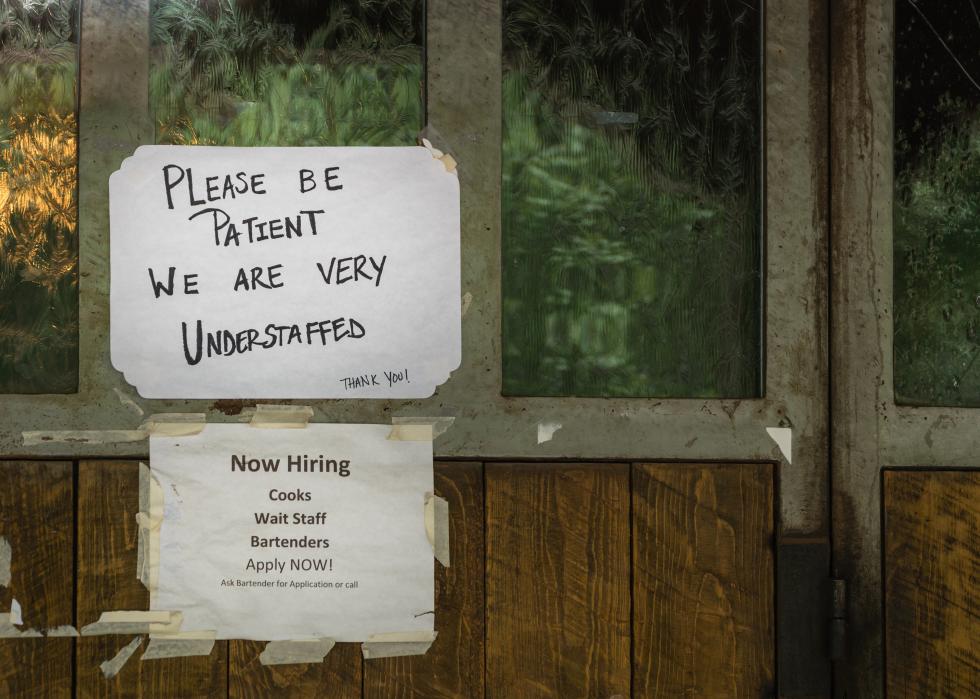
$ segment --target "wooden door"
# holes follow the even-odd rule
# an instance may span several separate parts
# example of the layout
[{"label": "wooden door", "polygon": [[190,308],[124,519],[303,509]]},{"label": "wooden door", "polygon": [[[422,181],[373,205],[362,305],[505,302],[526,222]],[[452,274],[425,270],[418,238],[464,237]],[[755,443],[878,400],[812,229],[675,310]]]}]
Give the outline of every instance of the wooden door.
[{"label": "wooden door", "polygon": [[[519,0],[405,0],[406,14],[357,0],[343,5],[357,21],[397,24],[397,45],[365,39],[343,59],[377,53],[399,59],[372,83],[390,90],[358,92],[348,108],[391,97],[391,114],[378,129],[347,129],[352,119],[329,121],[332,131],[275,130],[282,120],[235,121],[251,109],[283,107],[261,90],[245,99],[216,79],[195,82],[202,105],[241,97],[215,121],[211,113],[165,81],[188,66],[170,66],[172,36],[212,30],[228,8],[205,2],[90,0],[81,4],[78,121],[78,391],[62,395],[18,393],[0,401],[0,533],[9,544],[11,580],[0,587],[0,608],[18,601],[23,621],[0,640],[0,694],[13,696],[294,697],[809,697],[830,695],[826,602],[830,567],[827,262],[827,11],[821,0],[730,3],[550,3]],[[422,125],[458,158],[462,198],[463,364],[433,398],[415,401],[313,401],[314,421],[389,423],[393,416],[453,418],[436,442],[436,491],[450,502],[451,568],[435,564],[438,639],[425,656],[363,661],[358,646],[338,644],[320,664],[271,667],[259,662],[262,642],[219,641],[209,656],[140,661],[145,637],[74,635],[105,611],[145,609],[149,599],[136,574],[138,462],[149,457],[140,421],[157,412],[200,412],[215,422],[235,422],[262,400],[170,401],[142,399],[111,366],[108,344],[108,175],[141,143],[212,143],[295,146],[291,138],[317,138],[321,146],[378,136],[384,145],[401,144]],[[316,77],[286,63],[266,67],[307,106]],[[293,40],[306,41],[324,9],[297,2]],[[199,13],[186,26],[158,12],[180,5]],[[275,61],[296,48],[271,31]],[[249,15],[259,3],[236,3]],[[602,78],[583,89],[583,75]]]}]

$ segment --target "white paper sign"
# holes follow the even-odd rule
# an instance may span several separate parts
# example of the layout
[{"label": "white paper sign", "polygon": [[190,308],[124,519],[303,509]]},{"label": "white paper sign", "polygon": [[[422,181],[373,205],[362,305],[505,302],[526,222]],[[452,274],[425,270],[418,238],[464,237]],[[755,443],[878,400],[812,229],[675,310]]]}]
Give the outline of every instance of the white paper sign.
[{"label": "white paper sign", "polygon": [[111,360],[146,398],[428,398],[459,364],[461,355],[459,187],[457,176],[423,147],[363,148],[241,148],[190,146],[142,146],[110,178],[111,248]]},{"label": "white paper sign", "polygon": [[433,630],[434,590],[433,552],[425,532],[424,501],[433,487],[432,442],[387,440],[391,426],[312,424],[304,429],[268,430],[239,425],[208,425],[195,436],[150,438],[150,469],[163,491],[164,517],[159,532],[159,575],[156,592],[151,595],[151,610],[183,612],[181,631],[216,631],[218,639],[280,640],[328,637],[338,641],[365,641],[371,634]]}]

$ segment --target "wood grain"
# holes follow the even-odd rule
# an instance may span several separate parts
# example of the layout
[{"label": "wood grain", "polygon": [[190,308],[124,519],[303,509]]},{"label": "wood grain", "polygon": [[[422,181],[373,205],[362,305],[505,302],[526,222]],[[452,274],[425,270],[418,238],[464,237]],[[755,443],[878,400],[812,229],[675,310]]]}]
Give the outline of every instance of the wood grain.
[{"label": "wood grain", "polygon": [[435,587],[437,639],[425,656],[365,661],[364,695],[366,699],[432,699],[454,697],[477,699],[484,696],[484,507],[482,466],[478,463],[436,463],[435,468],[435,492],[449,501],[450,523],[451,566],[447,569],[435,562]]},{"label": "wood grain", "polygon": [[980,678],[980,479],[980,472],[886,471],[884,475],[885,600],[886,684],[889,699],[920,697],[976,697]]},{"label": "wood grain", "polygon": [[[103,611],[148,609],[149,593],[136,577],[137,533],[135,514],[138,510],[139,472],[137,462],[109,461],[84,461],[79,464],[78,493],[78,533],[77,618],[79,628],[95,621]],[[227,642],[218,642],[210,656],[140,661],[140,649],[113,679],[106,680],[98,666],[132,640],[132,636],[81,637],[76,644],[77,697],[178,697],[189,699],[200,697],[227,697]]]},{"label": "wood grain", "polygon": [[655,465],[639,464],[633,470],[633,690],[636,697],[751,697],[774,695],[774,641],[773,484],[771,467],[764,465]]},{"label": "wood grain", "polygon": [[279,699],[301,699],[323,697],[334,699],[359,699],[362,695],[362,664],[360,644],[354,643],[337,644],[320,664],[264,666],[259,661],[259,655],[267,644],[262,641],[231,641],[229,661],[229,696],[238,699],[265,699],[272,697]]},{"label": "wood grain", "polygon": [[630,617],[629,474],[627,466],[618,464],[486,464],[487,627],[487,696],[507,699],[627,697],[630,693]]},{"label": "wood grain", "polygon": [[[73,463],[69,462],[0,462],[0,535],[7,539],[11,547],[11,581],[8,589],[0,588],[0,606],[6,614],[14,597],[22,607],[23,629],[43,630],[73,623],[72,577],[73,573],[74,533]],[[41,638],[0,639],[0,697],[70,697],[72,688],[73,638]]]}]

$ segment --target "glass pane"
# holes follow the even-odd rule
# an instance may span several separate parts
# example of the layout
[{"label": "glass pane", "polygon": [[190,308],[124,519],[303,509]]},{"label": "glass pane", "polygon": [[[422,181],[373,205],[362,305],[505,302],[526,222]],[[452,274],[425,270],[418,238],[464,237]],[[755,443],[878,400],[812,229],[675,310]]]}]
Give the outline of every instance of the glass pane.
[{"label": "glass pane", "polygon": [[64,393],[77,391],[78,367],[77,132],[76,123],[76,93],[78,18],[77,3],[71,0],[40,2],[24,0],[0,0],[0,393]]},{"label": "glass pane", "polygon": [[759,395],[761,370],[760,14],[757,1],[593,0],[506,0],[504,26],[503,163],[503,386],[504,394],[661,397],[746,397]]},{"label": "glass pane", "polygon": [[904,403],[961,406],[980,406],[980,336],[980,114],[980,15],[974,0],[922,1],[896,0],[895,113],[894,308],[894,368],[896,400]]},{"label": "glass pane", "polygon": [[422,81],[422,0],[345,0],[326,3],[319,0],[262,3],[245,0],[154,0],[151,22],[151,109],[157,123],[157,143],[253,146],[413,145],[423,122]]}]

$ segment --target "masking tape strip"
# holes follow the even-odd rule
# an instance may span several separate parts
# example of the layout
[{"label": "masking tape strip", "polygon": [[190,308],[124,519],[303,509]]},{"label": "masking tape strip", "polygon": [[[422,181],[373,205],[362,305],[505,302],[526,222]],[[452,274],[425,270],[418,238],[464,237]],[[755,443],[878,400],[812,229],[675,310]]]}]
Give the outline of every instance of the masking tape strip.
[{"label": "masking tape strip", "polygon": [[252,427],[274,429],[301,429],[307,426],[314,413],[313,409],[308,406],[278,405],[267,404],[258,404],[248,424]]},{"label": "masking tape strip", "polygon": [[422,137],[419,144],[428,149],[434,158],[441,161],[447,172],[452,173],[456,170],[458,163],[452,155],[436,148],[428,138]]},{"label": "masking tape strip", "polygon": [[449,505],[447,500],[432,493],[426,493],[424,504],[424,518],[426,534],[436,559],[445,567],[450,567],[449,520]]},{"label": "masking tape strip", "polygon": [[399,441],[432,441],[434,436],[433,424],[426,419],[425,424],[393,424],[387,438],[388,440]]},{"label": "masking tape strip", "polygon": [[193,632],[171,633],[151,633],[148,645],[142,656],[140,661],[179,657],[209,656],[215,644],[216,631],[194,631]]},{"label": "masking tape strip", "polygon": [[268,642],[258,658],[262,665],[275,665],[298,664],[320,663],[332,649],[336,642],[330,638],[277,641]]},{"label": "masking tape strip", "polygon": [[160,527],[163,520],[164,498],[162,487],[145,463],[140,463],[139,476],[139,500],[140,510],[136,517],[138,528],[137,577],[151,593],[151,602],[157,588],[159,576],[159,567]]},{"label": "masking tape strip", "polygon": [[143,636],[136,636],[111,659],[102,662],[99,667],[106,679],[110,679],[115,677],[132,656],[142,643]]},{"label": "masking tape strip", "polygon": [[[432,438],[433,440],[448,431],[450,427],[454,424],[455,418],[451,416],[438,416],[434,417],[393,417],[391,421],[393,426],[424,425],[430,425],[432,429]],[[387,439],[394,439],[391,435]],[[421,439],[420,441],[425,441],[425,439]]]},{"label": "masking tape strip", "polygon": [[0,535],[0,587],[4,587],[9,586],[11,579],[11,571],[12,549],[8,540],[4,537]]},{"label": "masking tape strip", "polygon": [[166,611],[111,611],[102,613],[97,621],[82,628],[81,635],[86,636],[123,634],[128,635],[132,634],[167,633],[177,633],[182,622],[182,613]]},{"label": "masking tape strip", "polygon": [[414,632],[400,632],[370,635],[366,642],[362,643],[362,654],[364,659],[370,659],[424,655],[429,649],[437,636],[437,631],[418,631]]},{"label": "masking tape strip", "polygon": [[142,422],[140,429],[148,434],[171,436],[188,436],[200,433],[204,428],[207,416],[203,413],[160,413],[151,415]]},{"label": "masking tape strip", "polygon": [[150,434],[173,436],[187,436],[197,434],[204,429],[206,417],[204,413],[162,413],[151,415],[144,420],[138,429],[132,430],[74,430],[28,431],[22,432],[23,445],[28,446],[36,446],[48,444],[94,444],[139,442],[147,439]]}]

